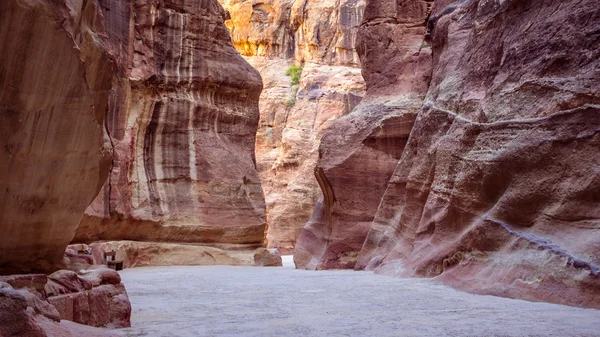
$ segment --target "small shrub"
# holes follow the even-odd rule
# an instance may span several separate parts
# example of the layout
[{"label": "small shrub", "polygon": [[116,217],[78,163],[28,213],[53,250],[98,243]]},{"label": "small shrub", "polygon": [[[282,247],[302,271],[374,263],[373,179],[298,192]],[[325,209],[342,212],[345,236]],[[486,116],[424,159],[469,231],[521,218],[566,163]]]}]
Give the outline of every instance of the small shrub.
[{"label": "small shrub", "polygon": [[428,43],[424,42],[423,42],[421,46],[421,49],[426,48],[430,48],[430,45]]},{"label": "small shrub", "polygon": [[289,98],[284,101],[284,104],[289,108],[294,106],[295,104],[296,99],[296,95],[299,89],[299,85],[295,84],[291,86],[291,89]]},{"label": "small shrub", "polygon": [[295,64],[293,65],[292,65],[287,69],[285,74],[290,77],[292,85],[297,85],[299,82],[301,75],[303,69],[301,65],[297,65]]},{"label": "small shrub", "polygon": [[284,101],[285,106],[289,108],[294,106],[295,104],[295,100],[293,99],[288,99]]}]

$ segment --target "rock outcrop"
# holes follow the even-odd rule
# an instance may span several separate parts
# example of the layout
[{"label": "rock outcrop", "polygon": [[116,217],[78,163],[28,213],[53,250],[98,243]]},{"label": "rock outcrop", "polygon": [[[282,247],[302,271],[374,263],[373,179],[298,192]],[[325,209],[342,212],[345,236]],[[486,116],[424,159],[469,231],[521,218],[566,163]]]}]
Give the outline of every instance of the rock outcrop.
[{"label": "rock outcrop", "polygon": [[[65,270],[58,271],[48,276],[41,274],[15,275],[0,277],[0,336],[114,336],[111,332],[84,326],[122,328],[130,326],[131,307],[124,287],[117,272],[107,269],[90,270],[81,275]],[[64,321],[69,321],[81,324],[69,324]]]},{"label": "rock outcrop", "polygon": [[[322,157],[318,169],[323,169],[325,198],[315,209],[315,219],[304,230],[299,241],[301,266],[312,268],[353,267],[398,276],[436,277],[440,281],[466,291],[600,308],[600,198],[599,192],[600,104],[600,52],[597,47],[599,40],[600,4],[592,0],[567,3],[560,1],[483,1],[455,2],[434,1],[426,32],[420,26],[420,33],[432,47],[431,78],[423,104],[394,172],[386,185],[374,185],[371,194],[381,194],[376,213],[356,263],[342,263],[348,260],[330,248],[336,241],[346,250],[346,241],[358,247],[358,236],[348,239],[338,235],[353,229],[355,221],[332,227],[342,207],[348,212],[355,210],[366,219],[372,216],[366,209],[357,208],[365,198],[365,193],[349,196],[331,172],[343,166],[325,141],[326,137],[353,139],[359,133],[352,129],[330,129],[321,146]],[[399,79],[416,73],[400,67],[386,71],[370,71],[369,65],[383,67],[387,64],[377,51],[371,55],[366,47],[361,55],[370,96],[372,86],[394,87],[385,75],[395,72]],[[369,20],[370,8],[389,8],[387,1],[369,0],[359,39],[376,43],[377,39],[369,39],[369,28],[389,22],[407,22],[403,20]],[[424,1],[403,2],[404,14],[411,8],[425,8]],[[403,96],[398,88],[390,91],[391,96]],[[397,38],[407,38],[411,33],[399,31]],[[346,152],[358,151],[361,147],[349,145]],[[427,12],[420,12],[421,20],[427,17]]]},{"label": "rock outcrop", "polygon": [[[256,142],[256,152],[258,168],[266,198],[268,227],[266,240],[269,247],[276,247],[286,254],[292,250],[303,226],[310,217],[312,209],[320,194],[313,172],[318,156],[318,147],[324,130],[336,119],[350,112],[363,96],[364,86],[355,49],[355,37],[364,7],[364,1],[269,1],[261,2],[221,0],[222,4],[229,13],[230,19],[225,23],[230,30],[234,46],[261,73],[264,83],[264,89],[260,98],[260,119]],[[297,83],[287,76],[286,71],[294,64],[303,66]]]},{"label": "rock outcrop", "polygon": [[107,175],[110,163],[110,145],[105,137],[104,119],[114,68],[107,46],[99,10],[95,1],[79,3],[60,1],[5,0],[0,3],[0,117],[0,247],[0,273],[52,272],[60,266],[65,247],[71,240],[85,209],[97,194]]},{"label": "rock outcrop", "polygon": [[[117,261],[122,261],[124,268],[177,265],[226,265],[249,266],[262,266],[267,261],[272,261],[280,257],[277,251],[272,252],[262,247],[251,247],[247,245],[217,244],[213,245],[201,244],[183,244],[152,242],[144,242],[122,240],[118,241],[106,241],[93,243],[89,245],[81,244],[68,245],[67,254],[71,263],[71,270],[95,268],[100,265],[106,265],[105,252],[115,252]],[[256,261],[256,256],[261,256],[260,261]]]},{"label": "rock outcrop", "polygon": [[265,248],[259,248],[254,255],[254,263],[256,266],[271,267],[279,267],[283,266],[282,258],[278,250],[273,248],[269,249]]},{"label": "rock outcrop", "polygon": [[74,241],[87,242],[102,240],[130,240],[163,242],[218,243],[260,245],[263,241],[265,226],[264,198],[255,164],[254,145],[259,116],[258,101],[261,90],[261,77],[239,54],[232,46],[228,31],[223,23],[226,14],[217,1],[177,1],[141,0],[126,2],[111,0],[100,0],[112,48],[119,53],[122,74],[115,82],[111,94],[107,125],[115,154],[110,175],[98,197],[87,210]]},{"label": "rock outcrop", "polygon": [[294,259],[297,267],[309,269],[353,268],[387,184],[402,154],[417,114],[421,108],[430,78],[431,64],[431,49],[422,47],[426,31],[425,20],[427,16],[429,3],[425,1],[412,1],[410,5],[391,3],[381,7],[372,1],[367,4],[357,46],[363,66],[363,73],[367,86],[366,96],[351,114],[337,120],[325,132],[319,150],[319,159],[314,172],[323,195],[314,208],[312,217],[305,227],[297,243]]},{"label": "rock outcrop", "polygon": [[302,63],[306,62],[320,64],[359,65],[358,57],[355,51],[355,40],[358,26],[361,22],[364,8],[364,0],[323,1],[317,0],[267,0],[263,1],[227,0],[219,0],[229,14],[227,25],[231,32],[232,39],[235,47],[243,56],[263,56],[269,58],[292,58]]},{"label": "rock outcrop", "polygon": [[567,6],[563,1],[508,1],[501,3],[481,1],[454,5],[437,2],[432,17],[433,75],[426,101],[401,160],[388,186],[357,267],[398,275],[437,277],[443,282],[469,291],[576,305],[600,307],[600,174],[600,93],[600,52],[596,46],[599,41],[600,5],[595,1],[583,1]]}]

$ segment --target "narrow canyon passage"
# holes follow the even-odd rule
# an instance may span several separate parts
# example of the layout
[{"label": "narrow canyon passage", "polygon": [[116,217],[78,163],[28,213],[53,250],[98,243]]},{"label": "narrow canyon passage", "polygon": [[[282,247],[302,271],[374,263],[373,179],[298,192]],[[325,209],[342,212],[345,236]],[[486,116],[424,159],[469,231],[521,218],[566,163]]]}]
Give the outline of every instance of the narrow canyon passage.
[{"label": "narrow canyon passage", "polygon": [[345,271],[309,271],[286,268],[239,267],[229,266],[204,266],[180,267],[154,267],[127,269],[121,272],[133,307],[131,328],[117,331],[124,336],[244,336],[287,336],[374,336],[599,336],[600,311],[545,303],[536,303],[489,296],[467,294],[425,279],[398,279],[365,272]]}]

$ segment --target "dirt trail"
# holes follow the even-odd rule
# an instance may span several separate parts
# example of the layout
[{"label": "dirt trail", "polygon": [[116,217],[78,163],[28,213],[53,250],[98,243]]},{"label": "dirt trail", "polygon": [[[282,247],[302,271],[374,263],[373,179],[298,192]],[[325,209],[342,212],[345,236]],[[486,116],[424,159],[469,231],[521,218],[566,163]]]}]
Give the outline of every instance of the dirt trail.
[{"label": "dirt trail", "polygon": [[463,293],[442,285],[435,284],[425,279],[397,279],[365,272],[343,271],[308,271],[285,268],[236,267],[228,266],[205,266],[201,267],[158,267],[127,269],[120,273],[133,305],[132,328],[120,331],[125,336],[176,337],[198,336],[281,337],[346,336],[382,337],[417,336],[600,336],[600,311]]}]

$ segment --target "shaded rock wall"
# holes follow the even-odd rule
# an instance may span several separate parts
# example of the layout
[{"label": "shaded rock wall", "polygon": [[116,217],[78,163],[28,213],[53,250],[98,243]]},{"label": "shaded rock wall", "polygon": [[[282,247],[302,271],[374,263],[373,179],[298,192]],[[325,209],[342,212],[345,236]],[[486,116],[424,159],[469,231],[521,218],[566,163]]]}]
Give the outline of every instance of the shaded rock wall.
[{"label": "shaded rock wall", "polygon": [[265,224],[264,198],[255,165],[254,143],[258,119],[258,100],[261,90],[261,80],[258,72],[242,59],[234,48],[224,25],[225,13],[216,1],[130,1],[100,0],[106,18],[111,46],[120,56],[122,76],[114,82],[107,124],[115,154],[110,176],[99,196],[87,210],[74,241],[121,240],[209,243],[262,244]]},{"label": "shaded rock wall", "polygon": [[[347,192],[338,193],[340,179],[331,172],[342,167],[337,153],[328,149],[340,143],[322,141],[318,170],[323,172],[325,199],[315,207],[315,217],[302,232],[296,261],[301,267],[314,268],[354,267],[397,276],[435,277],[444,283],[472,292],[600,308],[599,194],[600,96],[597,90],[600,84],[598,43],[600,34],[596,28],[600,20],[599,4],[595,1],[565,2],[563,1],[473,1],[467,2],[435,1],[424,38],[432,46],[431,81],[407,143],[388,183],[374,186],[370,193],[383,195],[374,207],[357,212],[366,219],[377,209],[374,220],[364,226],[367,237],[355,263],[347,263],[348,257],[329,248],[338,240],[340,251],[359,246],[361,237],[339,235],[355,228],[355,222],[342,222],[339,209],[349,212],[364,203],[365,193],[349,197]],[[401,69],[378,72],[385,64],[366,48],[361,55],[370,97],[372,87],[390,87],[390,96],[402,96],[387,74],[395,71],[399,79],[414,73]],[[368,20],[369,9],[390,7],[386,1],[372,0],[368,5],[359,37],[369,37],[369,28],[392,20]],[[352,139],[360,133],[352,129],[330,128],[331,139]],[[347,152],[361,150],[360,146],[349,145]],[[411,8],[418,1],[401,4]]]},{"label": "shaded rock wall", "polygon": [[[349,113],[364,95],[364,82],[360,73],[358,58],[355,48],[356,33],[364,11],[364,1],[273,1],[259,2],[222,0],[222,4],[229,13],[230,20],[226,21],[235,47],[261,73],[264,83],[264,89],[260,98],[260,120],[256,143],[257,164],[266,198],[268,227],[266,238],[269,247],[276,247],[286,253],[292,250],[304,223],[309,219],[314,204],[319,196],[320,190],[312,172],[318,157],[318,147],[324,130],[336,119]],[[293,84],[285,71],[294,63],[304,65],[299,84]]]},{"label": "shaded rock wall", "polygon": [[562,1],[522,1],[491,2],[478,1],[458,5],[455,9],[436,2],[433,35],[433,76],[426,100],[401,161],[388,185],[357,267],[397,275],[437,277],[443,282],[469,291],[576,305],[600,307],[600,194],[599,166],[600,124],[600,84],[598,43],[600,35],[596,28],[600,20],[599,4],[594,1],[583,1],[567,6]]},{"label": "shaded rock wall", "polygon": [[374,1],[367,4],[357,46],[363,66],[363,72],[367,85],[367,93],[365,97],[352,113],[337,120],[327,129],[319,147],[319,158],[314,172],[324,196],[317,202],[312,216],[299,237],[294,258],[297,267],[309,269],[353,268],[387,184],[403,151],[416,117],[422,105],[430,78],[431,64],[431,48],[422,48],[426,31],[425,22],[428,13],[429,3],[425,1],[411,1],[400,4],[394,2],[378,7]]},{"label": "shaded rock wall", "polygon": [[0,3],[0,150],[0,273],[49,272],[56,269],[61,262],[66,245],[70,242],[86,207],[97,194],[108,172],[111,150],[104,131],[104,116],[114,69],[108,51],[101,18],[96,2],[32,1],[7,0]]}]

